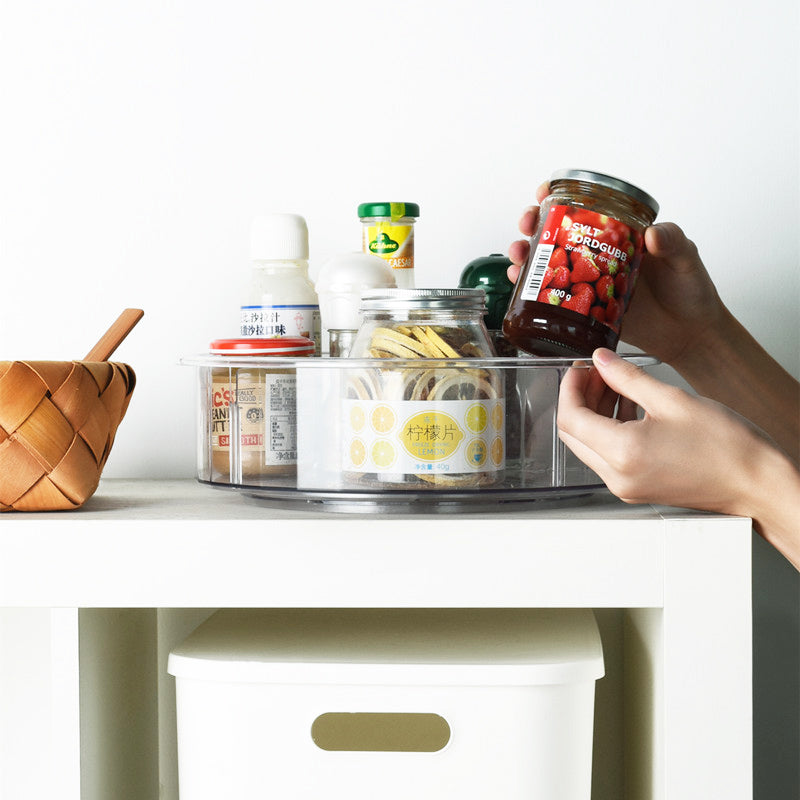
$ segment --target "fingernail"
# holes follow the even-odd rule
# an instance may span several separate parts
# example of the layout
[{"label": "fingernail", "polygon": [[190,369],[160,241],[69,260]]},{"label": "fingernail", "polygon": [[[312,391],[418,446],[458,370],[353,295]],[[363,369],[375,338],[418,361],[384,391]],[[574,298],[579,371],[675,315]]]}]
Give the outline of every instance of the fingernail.
[{"label": "fingernail", "polygon": [[606,366],[619,358],[613,351],[605,348],[599,348],[594,351],[592,358],[594,362],[602,366]]}]

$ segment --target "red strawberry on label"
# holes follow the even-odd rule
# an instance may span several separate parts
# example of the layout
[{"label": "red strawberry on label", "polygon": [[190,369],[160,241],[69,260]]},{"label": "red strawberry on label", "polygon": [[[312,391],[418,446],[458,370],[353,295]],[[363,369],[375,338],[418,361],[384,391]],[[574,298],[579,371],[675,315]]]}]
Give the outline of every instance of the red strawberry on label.
[{"label": "red strawberry on label", "polygon": [[593,303],[596,297],[595,290],[591,284],[583,282],[573,284],[570,291],[572,295],[589,295]]},{"label": "red strawberry on label", "polygon": [[562,300],[561,293],[555,289],[549,288],[540,290],[537,300],[539,302],[555,305],[560,305]]},{"label": "red strawberry on label", "polygon": [[622,315],[624,309],[622,303],[614,298],[609,299],[606,311],[606,322],[611,325],[615,325]]},{"label": "red strawberry on label", "polygon": [[593,282],[599,277],[601,273],[595,262],[592,252],[585,246],[579,250],[573,251],[571,258],[573,267],[571,276],[573,283],[584,282]]},{"label": "red strawberry on label", "polygon": [[620,248],[624,240],[620,231],[609,227],[598,235],[597,239],[600,243],[604,243],[611,248]]},{"label": "red strawberry on label", "polygon": [[547,266],[543,275],[542,282],[540,287],[540,291],[544,289],[550,285],[554,272],[553,267]]},{"label": "red strawberry on label", "polygon": [[619,269],[619,261],[617,258],[601,253],[596,257],[596,264],[603,275],[616,275]]},{"label": "red strawberry on label", "polygon": [[606,309],[602,306],[597,305],[591,307],[589,315],[601,322],[606,322]]},{"label": "red strawberry on label", "polygon": [[628,239],[631,232],[629,227],[623,223],[613,218],[609,218],[606,225],[606,230],[612,230],[620,236],[620,242]]},{"label": "red strawberry on label", "polygon": [[588,315],[592,305],[593,300],[592,293],[586,292],[582,292],[577,294],[573,294],[561,304],[561,307],[572,310],[584,315]]},{"label": "red strawberry on label", "polygon": [[596,281],[595,288],[597,293],[598,301],[604,304],[608,303],[614,296],[615,290],[615,286],[614,279],[608,275],[603,275]]},{"label": "red strawberry on label", "polygon": [[571,213],[574,222],[600,229],[603,227],[602,218],[600,214],[586,209],[573,209]]},{"label": "red strawberry on label", "polygon": [[569,235],[572,229],[572,220],[570,216],[566,214],[564,214],[557,232],[556,233],[555,238],[556,244],[562,247],[570,244],[570,240]]},{"label": "red strawberry on label", "polygon": [[628,289],[628,278],[627,274],[620,273],[614,278],[615,295],[619,298],[623,298],[626,296]]},{"label": "red strawberry on label", "polygon": [[626,255],[626,260],[629,265],[634,257],[636,250],[635,244],[629,240],[627,243],[624,243],[621,249]]},{"label": "red strawberry on label", "polygon": [[554,271],[562,267],[568,267],[568,255],[566,250],[562,247],[556,247],[553,252],[548,263],[549,265]]},{"label": "red strawberry on label", "polygon": [[570,272],[567,266],[561,266],[555,270],[549,285],[554,288],[565,289],[570,285]]}]

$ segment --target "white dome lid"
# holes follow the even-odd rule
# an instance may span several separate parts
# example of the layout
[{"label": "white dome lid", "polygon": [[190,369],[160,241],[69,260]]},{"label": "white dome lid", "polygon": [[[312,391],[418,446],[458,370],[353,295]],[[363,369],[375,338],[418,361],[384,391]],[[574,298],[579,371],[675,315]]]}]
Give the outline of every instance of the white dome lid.
[{"label": "white dome lid", "polygon": [[319,300],[320,313],[323,326],[330,330],[357,330],[361,323],[360,309],[362,291],[370,289],[383,289],[396,287],[396,281],[391,268],[381,257],[361,252],[351,252],[332,257],[321,265],[317,278],[315,287]]},{"label": "white dome lid", "polygon": [[323,263],[319,270],[316,282],[316,289],[318,293],[322,291],[355,291],[359,298],[362,290],[368,288],[391,288],[397,285],[391,268],[385,260],[375,255],[355,251],[334,256]]}]

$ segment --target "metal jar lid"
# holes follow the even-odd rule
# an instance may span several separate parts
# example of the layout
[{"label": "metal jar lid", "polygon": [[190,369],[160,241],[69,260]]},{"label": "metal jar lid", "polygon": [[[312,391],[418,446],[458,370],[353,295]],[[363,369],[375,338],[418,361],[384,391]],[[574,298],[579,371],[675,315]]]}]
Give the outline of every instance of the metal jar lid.
[{"label": "metal jar lid", "polygon": [[368,289],[361,293],[361,311],[441,310],[467,310],[481,313],[485,312],[485,292],[482,288],[438,289],[419,288],[415,289]]},{"label": "metal jar lid", "polygon": [[658,214],[659,204],[647,193],[635,186],[618,178],[594,171],[578,169],[561,169],[551,175],[550,183],[561,180],[576,180],[596,184],[620,192],[645,205],[653,211],[654,216]]}]

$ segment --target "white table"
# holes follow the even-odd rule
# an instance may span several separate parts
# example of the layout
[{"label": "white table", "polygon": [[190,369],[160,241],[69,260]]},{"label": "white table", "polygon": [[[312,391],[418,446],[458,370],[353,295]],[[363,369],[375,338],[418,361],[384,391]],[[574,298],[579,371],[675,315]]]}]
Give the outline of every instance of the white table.
[{"label": "white table", "polygon": [[751,600],[751,528],[749,520],[681,510],[625,505],[604,494],[574,507],[452,515],[417,515],[378,519],[370,515],[281,510],[190,481],[113,481],[105,481],[81,511],[44,514],[5,514],[0,519],[0,691],[0,800],[51,798],[62,800],[156,800],[160,782],[165,800],[176,800],[174,689],[165,667],[168,650],[214,609],[222,607],[589,607],[596,611],[604,642],[608,676],[598,683],[593,800],[626,796],[643,800],[742,800],[752,797]]}]

